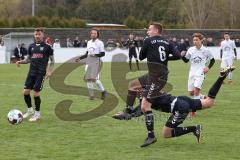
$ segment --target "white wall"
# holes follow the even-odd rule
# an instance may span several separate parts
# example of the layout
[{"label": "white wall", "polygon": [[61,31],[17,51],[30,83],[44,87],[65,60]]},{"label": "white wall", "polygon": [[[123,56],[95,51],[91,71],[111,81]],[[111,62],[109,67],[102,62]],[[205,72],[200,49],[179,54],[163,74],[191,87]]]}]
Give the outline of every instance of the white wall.
[{"label": "white wall", "polygon": [[[84,54],[86,52],[86,48],[61,48],[59,49],[55,49],[54,52],[56,63],[62,63],[74,57]],[[123,49],[117,48],[111,51],[106,51],[106,53],[104,57],[102,59],[103,62],[111,62],[112,60],[113,55],[120,54],[118,53],[122,53],[127,56],[128,56],[128,51],[127,49]],[[220,47],[209,47],[209,48],[216,59],[220,59]],[[240,48],[237,48],[238,58],[239,60],[240,58]],[[134,59],[133,60],[134,62]]]},{"label": "white wall", "polygon": [[6,51],[5,47],[0,47],[0,64],[7,63],[6,55]]},{"label": "white wall", "polygon": [[[65,62],[70,59],[74,57],[80,56],[86,52],[86,48],[61,48],[59,49],[54,49],[55,62],[57,63],[61,63]],[[127,56],[128,56],[128,51],[127,49],[123,49],[117,48],[110,51],[106,51],[106,53],[105,57],[102,58],[103,62],[111,62],[112,60],[113,55],[119,54],[121,53]],[[213,54],[216,59],[220,59],[220,48],[218,47],[209,47]],[[6,58],[5,49],[1,48],[0,49],[0,63],[7,63],[8,61]],[[240,56],[240,48],[237,48],[238,58],[239,60]],[[121,59],[118,61],[122,61]],[[128,62],[128,59],[127,60]]]}]

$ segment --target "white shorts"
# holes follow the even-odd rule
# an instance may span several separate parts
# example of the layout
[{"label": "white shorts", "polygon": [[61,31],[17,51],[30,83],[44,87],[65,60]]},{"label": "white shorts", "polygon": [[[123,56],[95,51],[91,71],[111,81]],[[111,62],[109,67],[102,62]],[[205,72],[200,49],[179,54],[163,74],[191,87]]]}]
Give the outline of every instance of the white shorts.
[{"label": "white shorts", "polygon": [[221,68],[230,67],[233,65],[233,59],[223,59],[221,62]]},{"label": "white shorts", "polygon": [[85,80],[93,79],[95,80],[99,79],[99,73],[101,69],[100,64],[98,63],[94,63],[92,64],[86,64],[85,69]]},{"label": "white shorts", "polygon": [[188,91],[193,91],[194,88],[198,88],[201,89],[203,85],[204,79],[204,75],[197,76],[195,75],[189,75],[188,84]]}]

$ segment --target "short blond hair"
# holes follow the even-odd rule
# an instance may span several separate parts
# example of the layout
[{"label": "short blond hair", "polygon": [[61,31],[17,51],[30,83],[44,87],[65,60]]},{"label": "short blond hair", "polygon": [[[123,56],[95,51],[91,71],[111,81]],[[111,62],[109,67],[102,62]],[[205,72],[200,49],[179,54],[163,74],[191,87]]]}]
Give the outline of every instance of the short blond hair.
[{"label": "short blond hair", "polygon": [[149,24],[155,26],[153,27],[157,29],[160,34],[162,33],[163,29],[163,25],[160,23],[156,22],[152,22]]}]

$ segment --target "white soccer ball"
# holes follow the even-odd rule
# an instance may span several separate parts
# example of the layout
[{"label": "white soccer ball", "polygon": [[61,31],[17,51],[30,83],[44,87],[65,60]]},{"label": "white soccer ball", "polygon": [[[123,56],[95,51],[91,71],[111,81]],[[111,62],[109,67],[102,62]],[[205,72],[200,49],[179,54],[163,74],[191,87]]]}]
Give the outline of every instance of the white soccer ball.
[{"label": "white soccer ball", "polygon": [[10,110],[7,116],[8,118],[9,123],[12,124],[20,124],[21,123],[23,119],[23,115],[21,111],[16,109],[12,109],[14,110]]}]

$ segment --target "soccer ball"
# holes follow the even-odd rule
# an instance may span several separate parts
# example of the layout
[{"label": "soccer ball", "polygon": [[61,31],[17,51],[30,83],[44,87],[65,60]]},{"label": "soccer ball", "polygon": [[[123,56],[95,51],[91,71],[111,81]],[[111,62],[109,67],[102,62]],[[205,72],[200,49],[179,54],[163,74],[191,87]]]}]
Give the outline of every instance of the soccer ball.
[{"label": "soccer ball", "polygon": [[8,118],[9,123],[12,124],[20,124],[21,123],[23,119],[23,115],[21,111],[16,109],[12,109],[14,110],[10,110],[7,116]]}]

